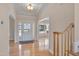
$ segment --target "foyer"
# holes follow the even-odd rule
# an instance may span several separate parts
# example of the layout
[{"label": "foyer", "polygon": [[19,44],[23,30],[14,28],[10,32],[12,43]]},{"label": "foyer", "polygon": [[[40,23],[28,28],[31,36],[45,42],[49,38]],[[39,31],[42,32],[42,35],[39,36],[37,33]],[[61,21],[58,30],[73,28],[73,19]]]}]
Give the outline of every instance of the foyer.
[{"label": "foyer", "polygon": [[3,56],[79,56],[79,26],[78,27],[79,19],[78,21],[79,17],[79,4],[73,3],[2,3],[4,4],[0,4],[0,48],[1,46],[0,51],[0,55]]}]

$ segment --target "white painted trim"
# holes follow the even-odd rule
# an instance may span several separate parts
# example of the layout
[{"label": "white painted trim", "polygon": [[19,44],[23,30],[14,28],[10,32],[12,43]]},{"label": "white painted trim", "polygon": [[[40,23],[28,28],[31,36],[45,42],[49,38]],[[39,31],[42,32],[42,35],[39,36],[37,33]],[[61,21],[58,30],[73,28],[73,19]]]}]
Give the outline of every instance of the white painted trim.
[{"label": "white painted trim", "polygon": [[49,20],[49,17],[45,17],[47,18],[44,18],[38,21],[38,23],[43,22],[41,21]]},{"label": "white painted trim", "polygon": [[16,19],[15,21],[15,25],[14,23],[15,28],[14,32],[15,30],[14,35],[14,40],[16,44],[17,42],[16,39],[17,41],[16,36],[17,38],[16,32],[17,34],[16,28],[17,24],[16,23]]}]

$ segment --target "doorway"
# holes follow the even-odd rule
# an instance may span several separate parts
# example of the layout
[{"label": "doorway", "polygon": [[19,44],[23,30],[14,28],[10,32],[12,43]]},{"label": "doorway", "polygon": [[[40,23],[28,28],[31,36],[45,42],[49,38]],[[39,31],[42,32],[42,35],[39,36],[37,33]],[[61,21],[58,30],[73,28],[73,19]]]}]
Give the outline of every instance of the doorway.
[{"label": "doorway", "polygon": [[28,42],[33,40],[32,35],[33,37],[32,32],[33,34],[32,29],[32,24],[30,23],[18,23],[18,30],[17,28],[18,32],[18,42]]},{"label": "doorway", "polygon": [[38,44],[39,50],[48,50],[49,48],[49,29],[50,31],[49,27],[50,23],[49,22],[49,18],[47,17],[48,18],[41,19],[38,23],[38,36],[37,34],[38,38]]}]

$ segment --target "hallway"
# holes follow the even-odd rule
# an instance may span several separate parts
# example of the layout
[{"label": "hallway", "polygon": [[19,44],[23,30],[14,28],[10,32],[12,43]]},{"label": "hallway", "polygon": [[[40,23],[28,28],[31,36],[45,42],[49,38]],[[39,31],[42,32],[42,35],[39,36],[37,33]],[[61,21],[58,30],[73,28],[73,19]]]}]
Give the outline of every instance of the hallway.
[{"label": "hallway", "polygon": [[79,4],[70,3],[66,3],[60,4],[61,3],[56,4],[50,3],[52,4],[47,3],[43,4],[45,3],[10,3],[12,4],[6,3],[8,4],[0,4],[0,53],[1,51],[0,55],[13,56],[67,56],[74,55],[75,56],[79,55],[79,25],[78,27],[79,23]]},{"label": "hallway", "polygon": [[[9,55],[14,56],[50,56],[52,54],[54,56],[69,56],[69,51],[70,53],[73,49],[72,50],[73,43],[75,39],[74,38],[74,19],[73,14],[74,16],[73,12],[74,14],[73,10],[74,12],[73,8],[74,4],[47,4],[47,3],[45,4],[41,3],[35,4],[31,4],[25,3],[27,4],[19,3],[21,4],[16,3],[18,4],[12,4],[13,8],[14,7],[13,9],[15,13],[14,15],[15,17],[14,19],[13,15],[9,15],[9,22],[10,20],[9,24],[10,25],[9,29],[10,31],[9,35],[10,33],[9,44],[10,42],[9,46],[10,50],[8,51],[10,51]],[[29,8],[34,7],[34,9],[29,9],[28,7],[30,6],[31,7]],[[15,15],[16,13],[16,17]],[[36,6],[33,6],[34,5]],[[58,13],[60,14],[57,14]]]}]

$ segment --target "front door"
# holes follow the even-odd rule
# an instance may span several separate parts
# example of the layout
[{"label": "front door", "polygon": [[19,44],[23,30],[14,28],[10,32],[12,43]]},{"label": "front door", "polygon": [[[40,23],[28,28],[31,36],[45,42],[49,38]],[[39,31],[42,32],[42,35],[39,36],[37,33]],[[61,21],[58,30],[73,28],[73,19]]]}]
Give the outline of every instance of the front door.
[{"label": "front door", "polygon": [[18,38],[19,36],[18,40],[21,41],[31,41],[32,39],[32,24],[30,23],[20,23],[18,26]]},{"label": "front door", "polygon": [[32,39],[32,24],[28,23],[24,23],[23,26],[23,33],[22,31],[23,37],[23,41],[31,41]]}]

